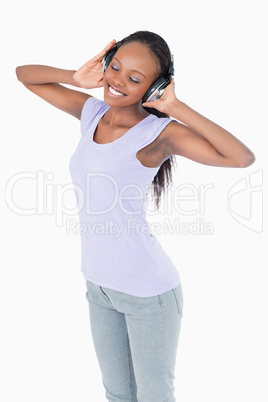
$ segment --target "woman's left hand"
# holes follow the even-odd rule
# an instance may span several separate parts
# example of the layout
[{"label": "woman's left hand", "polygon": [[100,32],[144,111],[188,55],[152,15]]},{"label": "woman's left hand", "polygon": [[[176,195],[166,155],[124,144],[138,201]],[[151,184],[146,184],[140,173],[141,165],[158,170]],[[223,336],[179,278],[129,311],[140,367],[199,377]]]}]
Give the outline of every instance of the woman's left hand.
[{"label": "woman's left hand", "polygon": [[165,89],[161,97],[158,99],[152,102],[148,102],[142,103],[142,107],[154,108],[164,113],[165,113],[169,114],[169,110],[172,103],[177,99],[175,93],[175,85],[174,78],[172,78],[170,83]]}]

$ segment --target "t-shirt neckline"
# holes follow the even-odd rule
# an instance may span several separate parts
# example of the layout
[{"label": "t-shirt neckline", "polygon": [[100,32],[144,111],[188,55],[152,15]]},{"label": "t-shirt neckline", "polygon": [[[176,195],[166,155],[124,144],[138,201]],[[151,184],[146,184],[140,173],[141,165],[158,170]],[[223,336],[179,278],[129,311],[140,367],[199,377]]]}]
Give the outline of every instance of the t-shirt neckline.
[{"label": "t-shirt neckline", "polygon": [[98,124],[100,120],[110,107],[111,106],[106,105],[105,109],[100,113],[93,126],[92,125],[91,142],[95,147],[104,147],[116,145],[117,143],[121,141],[129,135],[132,131],[134,129],[142,123],[152,116],[155,116],[152,114],[150,114],[133,126],[128,130],[122,136],[118,138],[113,141],[106,143],[99,143],[95,142],[93,138]]}]

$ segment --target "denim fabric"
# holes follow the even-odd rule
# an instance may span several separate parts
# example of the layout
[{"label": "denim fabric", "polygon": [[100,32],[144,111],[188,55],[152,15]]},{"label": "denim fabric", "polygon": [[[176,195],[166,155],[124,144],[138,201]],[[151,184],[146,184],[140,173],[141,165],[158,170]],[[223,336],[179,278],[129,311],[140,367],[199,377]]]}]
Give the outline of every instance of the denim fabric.
[{"label": "denim fabric", "polygon": [[86,295],[89,305],[90,326],[94,345],[102,376],[103,383],[107,400],[111,402],[175,402],[174,387],[176,357],[183,312],[183,296],[181,283],[176,287],[164,293],[151,297],[138,297],[100,286],[86,280],[87,291]]}]

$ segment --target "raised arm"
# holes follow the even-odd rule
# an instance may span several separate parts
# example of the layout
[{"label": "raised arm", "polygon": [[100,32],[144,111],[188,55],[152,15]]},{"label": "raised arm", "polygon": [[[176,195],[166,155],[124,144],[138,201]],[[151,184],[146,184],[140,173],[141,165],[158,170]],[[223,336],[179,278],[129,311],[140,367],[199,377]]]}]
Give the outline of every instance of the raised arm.
[{"label": "raised arm", "polygon": [[23,65],[16,68],[16,74],[19,81],[28,89],[52,105],[65,112],[70,114],[79,119],[80,119],[82,108],[89,95],[80,91],[70,89],[60,84],[61,83],[77,86],[79,85],[74,81],[73,76],[76,71],[74,70],[65,70],[44,65]]},{"label": "raised arm", "polygon": [[255,160],[255,156],[251,150],[237,138],[232,134],[220,126],[200,114],[181,101],[177,100],[174,90],[174,77],[170,82],[161,98],[153,102],[147,102],[142,105],[146,107],[153,107],[181,121],[183,124],[174,121],[167,125],[163,131],[162,137],[166,145],[166,156],[172,155],[179,155],[187,158],[202,164],[221,167],[249,167]]},{"label": "raised arm", "polygon": [[84,64],[79,70],[67,70],[44,65],[24,65],[16,67],[16,74],[19,81],[28,89],[52,105],[65,112],[70,114],[79,119],[80,119],[83,106],[85,102],[91,95],[86,93],[68,88],[60,84],[66,84],[87,89],[99,87],[103,86],[102,66],[101,62],[107,50],[114,46],[116,40],[112,40],[97,56]]}]

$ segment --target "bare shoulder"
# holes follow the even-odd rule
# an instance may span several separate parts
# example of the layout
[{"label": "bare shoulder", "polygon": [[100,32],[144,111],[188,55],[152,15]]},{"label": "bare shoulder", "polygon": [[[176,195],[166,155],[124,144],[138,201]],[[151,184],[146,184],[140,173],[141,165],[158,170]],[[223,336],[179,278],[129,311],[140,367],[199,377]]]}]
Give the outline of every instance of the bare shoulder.
[{"label": "bare shoulder", "polygon": [[158,146],[162,145],[161,146],[162,152],[163,157],[166,158],[171,155],[175,154],[174,149],[174,142],[178,142],[185,132],[185,130],[186,126],[178,121],[172,120],[172,121],[168,123],[164,129],[162,131],[158,138]]},{"label": "bare shoulder", "polygon": [[187,126],[177,121],[173,120],[171,122],[166,125],[162,132],[162,138],[166,140],[171,140],[174,135],[178,136],[179,135],[183,135],[183,132],[184,134],[186,129],[187,131]]}]

